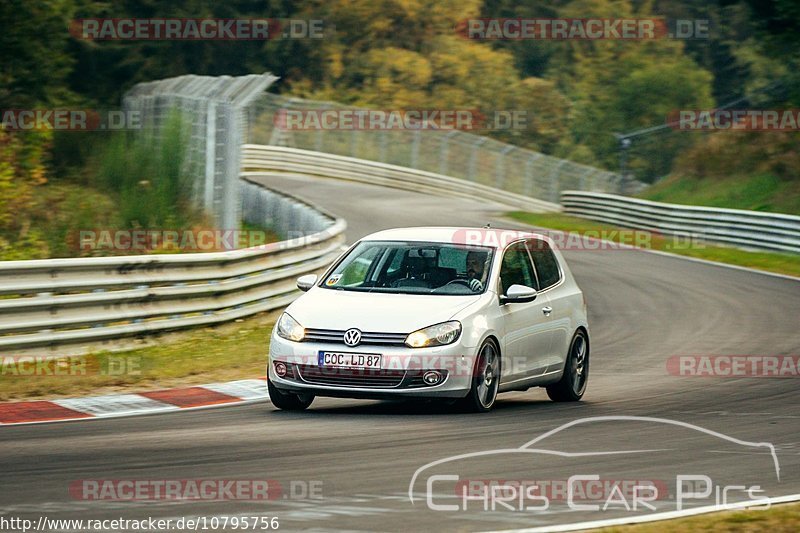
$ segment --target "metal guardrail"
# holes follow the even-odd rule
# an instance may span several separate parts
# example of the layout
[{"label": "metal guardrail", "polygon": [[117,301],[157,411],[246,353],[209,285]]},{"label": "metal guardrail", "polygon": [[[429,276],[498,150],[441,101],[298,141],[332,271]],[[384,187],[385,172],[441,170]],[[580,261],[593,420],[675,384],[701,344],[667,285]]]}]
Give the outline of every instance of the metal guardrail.
[{"label": "metal guardrail", "polygon": [[283,146],[333,154],[416,169],[460,179],[551,202],[558,202],[560,191],[573,189],[629,194],[637,192],[646,185],[635,180],[623,179],[618,173],[562,159],[485,136],[457,130],[397,129],[376,130],[352,128],[334,129],[321,128],[295,129],[282,126],[281,114],[296,111],[315,113],[326,110],[357,109],[339,103],[304,99],[282,95],[265,93],[251,101],[247,109],[249,129],[248,143]]},{"label": "metal guardrail", "polygon": [[800,217],[791,215],[740,210],[661,203],[608,194],[576,191],[564,191],[561,195],[561,202],[566,213],[597,221],[607,222],[623,226],[660,232],[668,234],[690,236],[704,241],[715,242],[745,248],[800,253]]},{"label": "metal guardrail", "polygon": [[249,183],[242,183],[250,200],[244,207],[245,219],[270,211],[273,220],[263,221],[275,227],[291,225],[295,229],[305,228],[304,235],[254,248],[208,253],[58,259],[0,262],[0,352],[64,348],[68,345],[96,348],[103,341],[223,322],[288,305],[297,295],[295,277],[323,269],[341,253],[346,223],[304,202]]},{"label": "metal guardrail", "polygon": [[559,205],[477,183],[430,172],[372,161],[325,153],[286,147],[248,144],[243,147],[242,168],[242,176],[254,176],[268,172],[291,173],[356,181],[440,195],[446,194],[475,199],[493,200],[516,208],[538,212],[556,212],[562,210]]},{"label": "metal guardrail", "polygon": [[[384,164],[407,177],[403,179],[391,178],[395,184],[411,182],[412,172],[418,171],[417,180],[433,176],[447,186],[449,194],[462,193],[473,197],[476,192],[497,198],[499,190],[505,191],[501,199],[525,209],[551,210],[558,200],[560,191],[566,189],[632,193],[645,186],[639,182],[623,179],[616,173],[558,158],[486,137],[456,130],[389,129],[380,131],[351,129],[331,130],[320,128],[305,131],[285,127],[279,117],[287,111],[317,111],[348,108],[341,104],[295,98],[265,92],[278,78],[266,72],[262,74],[233,77],[188,75],[137,84],[124,95],[123,106],[127,111],[140,111],[143,121],[143,134],[159,141],[171,116],[180,116],[185,129],[186,151],[183,172],[193,177],[192,201],[213,217],[216,227],[235,228],[241,219],[240,207],[248,200],[240,195],[239,176],[243,143],[268,144],[330,154],[333,161],[338,155],[356,161]],[[382,178],[370,169],[372,178]]]}]

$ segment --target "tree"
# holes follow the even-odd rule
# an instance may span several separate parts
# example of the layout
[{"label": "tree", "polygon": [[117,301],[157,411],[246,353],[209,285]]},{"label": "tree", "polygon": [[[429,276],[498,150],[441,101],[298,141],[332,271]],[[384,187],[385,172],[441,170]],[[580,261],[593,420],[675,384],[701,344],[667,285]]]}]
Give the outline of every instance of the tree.
[{"label": "tree", "polygon": [[[575,153],[569,144],[588,147],[601,165],[610,168],[617,168],[619,143],[613,134],[666,123],[669,112],[681,109],[713,108],[712,91],[713,75],[687,56],[682,42],[668,39],[632,41],[608,40],[563,42],[552,57],[547,77],[556,80],[560,88],[574,104],[574,115],[571,123],[572,143],[562,146],[562,155]],[[652,18],[651,13],[634,9],[632,3],[601,0],[578,0],[565,7],[560,14],[565,17],[584,18]],[[668,172],[673,155],[693,140],[684,136],[630,161],[629,166],[650,179]]]},{"label": "tree", "polygon": [[0,5],[0,18],[5,22],[3,32],[0,32],[0,55],[3,59],[0,65],[0,109],[27,109],[40,105],[57,105],[74,101],[74,96],[66,87],[66,79],[75,60],[65,52],[69,36],[66,30],[72,14],[72,3],[68,0],[4,0]]}]

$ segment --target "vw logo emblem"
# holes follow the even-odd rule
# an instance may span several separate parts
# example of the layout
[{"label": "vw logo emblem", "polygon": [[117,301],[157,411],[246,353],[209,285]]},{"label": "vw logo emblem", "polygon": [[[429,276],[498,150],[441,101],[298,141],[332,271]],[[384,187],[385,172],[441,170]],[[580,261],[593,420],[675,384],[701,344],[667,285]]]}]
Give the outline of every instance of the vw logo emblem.
[{"label": "vw logo emblem", "polygon": [[358,345],[361,341],[362,332],[356,328],[352,328],[345,331],[343,338],[344,342],[347,346],[353,347]]}]

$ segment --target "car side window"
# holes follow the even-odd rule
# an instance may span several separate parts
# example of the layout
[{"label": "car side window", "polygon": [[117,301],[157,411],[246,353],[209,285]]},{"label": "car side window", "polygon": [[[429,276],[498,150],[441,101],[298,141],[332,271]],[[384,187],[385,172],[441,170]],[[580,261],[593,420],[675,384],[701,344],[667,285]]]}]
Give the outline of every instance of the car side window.
[{"label": "car side window", "polygon": [[338,275],[338,284],[345,286],[361,286],[365,283],[367,274],[375,261],[384,250],[378,247],[373,247],[364,251],[337,273]]},{"label": "car side window", "polygon": [[513,245],[506,250],[501,264],[500,273],[500,285],[501,291],[504,295],[508,288],[515,284],[524,285],[529,287],[536,288],[536,284],[534,272],[524,242],[513,244]]},{"label": "car side window", "polygon": [[528,241],[528,247],[534,262],[539,283],[538,290],[543,290],[556,284],[560,279],[560,270],[558,262],[552,250],[547,242],[539,239],[532,239]]}]

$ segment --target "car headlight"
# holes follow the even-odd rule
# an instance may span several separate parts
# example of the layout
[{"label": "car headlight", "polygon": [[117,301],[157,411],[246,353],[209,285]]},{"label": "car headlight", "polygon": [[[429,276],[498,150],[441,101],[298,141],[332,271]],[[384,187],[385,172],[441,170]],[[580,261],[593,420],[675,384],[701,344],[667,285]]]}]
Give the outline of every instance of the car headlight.
[{"label": "car headlight", "polygon": [[292,317],[287,313],[283,313],[277,323],[277,332],[278,336],[291,341],[299,342],[303,340],[305,333],[304,328]]},{"label": "car headlight", "polygon": [[411,333],[407,337],[405,341],[406,345],[413,348],[438,346],[450,344],[456,341],[461,333],[462,327],[460,322],[456,321],[449,321],[424,328]]}]

